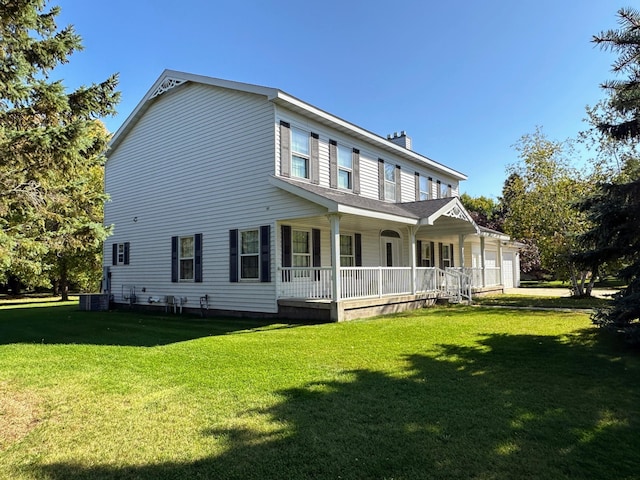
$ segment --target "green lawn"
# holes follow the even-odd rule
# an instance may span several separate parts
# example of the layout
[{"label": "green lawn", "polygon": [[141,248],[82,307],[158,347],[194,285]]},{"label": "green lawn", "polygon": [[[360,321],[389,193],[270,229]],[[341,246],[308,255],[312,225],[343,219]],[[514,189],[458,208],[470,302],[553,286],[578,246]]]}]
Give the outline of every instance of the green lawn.
[{"label": "green lawn", "polygon": [[504,306],[522,308],[552,308],[575,309],[592,309],[606,306],[611,304],[612,300],[608,298],[584,297],[586,298],[560,297],[556,297],[535,295],[535,289],[532,295],[512,294],[502,294],[474,297],[474,302],[476,305],[493,306]]},{"label": "green lawn", "polygon": [[86,313],[74,305],[58,303],[40,306],[8,305],[0,307],[0,478],[13,479],[363,479],[508,479],[554,478],[640,479],[640,356],[593,330],[587,314],[466,307],[435,308],[404,315],[339,324],[290,325],[238,319],[205,320],[184,316],[158,316],[127,312]]}]

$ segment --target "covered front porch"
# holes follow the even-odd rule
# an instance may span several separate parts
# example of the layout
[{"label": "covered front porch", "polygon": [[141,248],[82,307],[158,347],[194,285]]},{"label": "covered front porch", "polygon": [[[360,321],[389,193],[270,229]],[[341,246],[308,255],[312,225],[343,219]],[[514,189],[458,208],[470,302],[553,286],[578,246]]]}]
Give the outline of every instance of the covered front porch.
[{"label": "covered front porch", "polygon": [[276,284],[279,312],[325,316],[328,312],[330,320],[336,321],[427,306],[441,299],[454,302],[471,301],[473,293],[501,287],[502,272],[495,260],[503,239],[489,237],[475,224],[456,197],[398,204],[378,201],[306,184],[301,186],[288,181],[280,181],[279,185],[288,191],[326,207],[327,212],[315,217],[282,219],[277,225]]}]

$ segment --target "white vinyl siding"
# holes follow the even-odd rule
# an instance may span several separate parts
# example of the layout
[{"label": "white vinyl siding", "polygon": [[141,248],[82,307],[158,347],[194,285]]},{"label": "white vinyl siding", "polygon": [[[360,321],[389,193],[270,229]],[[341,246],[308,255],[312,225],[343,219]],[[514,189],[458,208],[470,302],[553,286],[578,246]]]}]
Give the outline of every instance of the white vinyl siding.
[{"label": "white vinyl siding", "polygon": [[359,177],[360,195],[368,198],[379,199],[378,186],[378,159],[383,158],[386,163],[400,166],[400,173],[401,197],[396,201],[407,202],[415,201],[415,185],[414,172],[418,172],[423,176],[433,178],[431,198],[437,198],[436,185],[436,179],[440,179],[448,185],[452,185],[452,196],[458,196],[458,180],[453,177],[446,176],[432,167],[420,162],[414,162],[374,146],[359,139],[347,136],[342,132],[328,128],[325,124],[317,123],[277,106],[274,127],[276,139],[274,172],[280,172],[280,156],[279,139],[280,133],[279,122],[284,121],[290,124],[292,129],[297,128],[304,131],[317,133],[319,137],[319,185],[329,188],[330,184],[329,171],[329,140],[336,141],[339,147],[344,146],[350,149],[355,148],[359,150]]},{"label": "white vinyl siding", "polygon": [[[252,229],[259,225],[271,225],[271,252],[274,259],[276,251],[275,223],[278,219],[321,215],[323,209],[309,202],[298,199],[269,184],[269,178],[273,173],[274,152],[277,146],[274,137],[274,105],[264,97],[215,87],[189,83],[173,88],[152,101],[148,109],[114,151],[110,152],[105,175],[105,187],[112,200],[105,205],[105,224],[115,224],[113,239],[104,249],[116,242],[130,241],[136,248],[136,266],[112,270],[112,292],[117,303],[130,288],[145,289],[144,298],[166,296],[187,297],[187,307],[198,308],[200,296],[208,295],[210,307],[216,309],[261,312],[277,312],[275,282],[229,283],[229,229]],[[206,240],[203,245],[203,282],[171,283],[171,255],[169,239],[173,236],[187,236],[200,231]],[[105,265],[111,265],[111,251],[105,251]],[[275,259],[271,264],[271,278],[275,278]]]}]

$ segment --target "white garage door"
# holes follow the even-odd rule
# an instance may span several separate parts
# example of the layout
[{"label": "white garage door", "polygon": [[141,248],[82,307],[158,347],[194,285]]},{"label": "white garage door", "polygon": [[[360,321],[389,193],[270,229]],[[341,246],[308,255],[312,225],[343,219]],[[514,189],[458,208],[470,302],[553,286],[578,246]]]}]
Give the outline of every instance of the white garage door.
[{"label": "white garage door", "polygon": [[503,274],[503,284],[505,288],[514,288],[514,256],[513,252],[503,252],[502,258]]}]

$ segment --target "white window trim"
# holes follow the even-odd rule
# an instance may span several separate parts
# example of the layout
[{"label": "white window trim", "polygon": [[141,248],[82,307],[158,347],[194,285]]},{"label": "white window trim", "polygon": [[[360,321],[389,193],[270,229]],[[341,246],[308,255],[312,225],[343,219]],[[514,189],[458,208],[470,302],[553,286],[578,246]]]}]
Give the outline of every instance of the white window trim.
[{"label": "white window trim", "polygon": [[[354,181],[353,172],[353,148],[350,148],[342,144],[338,143],[336,146],[336,151],[337,159],[336,159],[338,174],[338,188],[342,190],[349,191],[353,191],[353,185]],[[340,165],[340,151],[341,149],[345,150],[351,159],[351,168]],[[340,186],[340,171],[348,172],[349,176],[349,186],[347,187]]]},{"label": "white window trim", "polygon": [[[195,282],[195,235],[179,236],[178,239],[178,282]],[[193,252],[192,256],[188,257],[182,257],[182,241],[186,239],[191,239],[193,246]],[[190,278],[183,278],[183,270],[182,261],[185,260],[192,260],[192,274]]]},{"label": "white window trim", "polygon": [[[433,267],[432,263],[433,256],[433,252],[431,252],[431,242],[427,241],[423,241],[421,247],[422,245],[421,259],[422,265],[419,266],[424,267]],[[424,265],[425,262],[429,263],[429,265]]]},{"label": "white window trim", "polygon": [[[308,258],[308,266],[300,268],[312,268],[312,257],[313,253],[312,238],[312,233],[310,230],[302,229],[291,229],[291,256],[292,266],[296,268],[296,257],[304,257]],[[307,233],[307,245],[308,253],[296,253],[294,248],[295,242],[295,236],[296,232],[301,233]],[[309,271],[304,272],[298,271],[294,273],[294,277],[309,277],[310,273]]]},{"label": "white window trim", "polygon": [[[342,249],[340,249],[340,266],[347,266],[351,267],[356,266],[355,257],[355,238],[354,234],[349,233],[347,234],[341,233],[339,238],[346,237],[350,238],[351,246],[352,253],[348,255],[342,253]],[[343,265],[342,258],[348,258],[352,259],[351,265]]]},{"label": "white window trim", "polygon": [[[241,282],[259,282],[261,277],[260,253],[261,249],[260,240],[260,228],[248,228],[246,229],[238,230],[238,280]],[[242,234],[249,232],[257,232],[258,247],[256,253],[242,253]],[[243,277],[242,259],[245,257],[257,257],[257,275],[254,277]]]},{"label": "white window trim", "polygon": [[121,265],[125,265],[125,243],[118,243],[116,244],[117,246],[116,265],[120,266]]},{"label": "white window trim", "polygon": [[[300,179],[310,180],[310,171],[311,165],[310,152],[311,154],[310,132],[292,125],[290,129],[290,155],[291,153],[290,163],[291,167],[290,168],[291,176]],[[294,131],[307,137],[307,148],[308,154],[301,153],[294,150]],[[299,176],[294,173],[294,157],[303,158],[306,162],[306,177]]]},{"label": "white window trim", "polygon": [[[396,175],[396,166],[393,164],[385,162],[384,165],[384,193],[385,201],[395,202],[397,194],[396,189],[397,182]],[[390,169],[393,173],[393,180],[387,180],[387,167],[390,167]],[[390,192],[393,192],[393,198],[391,198]]]},{"label": "white window trim", "polygon": [[[429,200],[431,196],[431,192],[429,190],[429,182],[430,184],[428,177],[424,176],[425,175],[420,175],[419,178],[419,199],[417,200]],[[423,191],[422,187],[422,183],[423,179],[425,182],[425,188]],[[422,198],[424,194],[425,198]]]},{"label": "white window trim", "polygon": [[444,268],[452,267],[451,266],[451,256],[450,245],[448,244],[443,244],[442,247],[442,264]]}]

